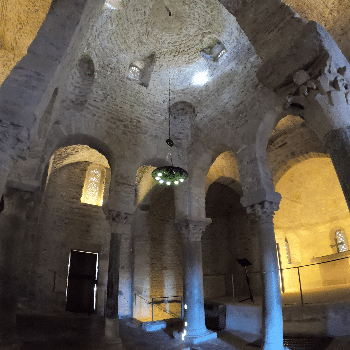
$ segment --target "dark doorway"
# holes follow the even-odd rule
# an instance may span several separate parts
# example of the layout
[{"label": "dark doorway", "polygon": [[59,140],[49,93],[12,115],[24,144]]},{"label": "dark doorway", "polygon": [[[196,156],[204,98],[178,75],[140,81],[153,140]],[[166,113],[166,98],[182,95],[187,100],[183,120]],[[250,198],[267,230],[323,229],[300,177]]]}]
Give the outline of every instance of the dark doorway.
[{"label": "dark doorway", "polygon": [[96,253],[74,250],[72,250],[70,256],[68,280],[66,309],[67,311],[83,313],[91,313],[95,311],[96,297],[97,271],[97,265],[98,261]]}]

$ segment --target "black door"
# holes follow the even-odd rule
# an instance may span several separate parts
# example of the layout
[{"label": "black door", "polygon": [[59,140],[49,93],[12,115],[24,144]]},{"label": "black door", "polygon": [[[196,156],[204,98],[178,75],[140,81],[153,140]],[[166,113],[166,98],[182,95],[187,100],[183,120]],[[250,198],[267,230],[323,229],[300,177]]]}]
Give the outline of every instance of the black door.
[{"label": "black door", "polygon": [[96,275],[97,253],[90,253],[74,250],[71,251],[68,281],[67,297],[66,310],[69,311],[83,313],[92,313],[94,310],[95,297]]}]

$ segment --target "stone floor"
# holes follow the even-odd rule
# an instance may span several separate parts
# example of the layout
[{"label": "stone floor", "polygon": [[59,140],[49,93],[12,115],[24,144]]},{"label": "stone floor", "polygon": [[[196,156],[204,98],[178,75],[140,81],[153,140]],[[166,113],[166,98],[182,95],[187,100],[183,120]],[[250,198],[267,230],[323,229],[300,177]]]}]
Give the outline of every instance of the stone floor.
[{"label": "stone floor", "polygon": [[[59,315],[18,315],[18,334],[21,341],[21,350],[92,350],[101,349],[99,335],[103,333],[103,318],[93,315],[90,316],[70,313]],[[129,320],[120,320],[120,334],[123,344],[125,350],[172,350],[189,349],[183,342],[172,338],[171,334],[176,329],[176,325],[169,324],[166,331],[162,330],[154,332],[146,332],[137,324]],[[218,338],[198,345],[190,348],[192,350],[255,350],[260,349],[255,346],[248,345],[257,340],[256,336],[244,333],[238,333],[232,334],[223,330],[218,332]],[[335,339],[326,350],[346,350],[350,349],[350,337],[340,337]]]}]

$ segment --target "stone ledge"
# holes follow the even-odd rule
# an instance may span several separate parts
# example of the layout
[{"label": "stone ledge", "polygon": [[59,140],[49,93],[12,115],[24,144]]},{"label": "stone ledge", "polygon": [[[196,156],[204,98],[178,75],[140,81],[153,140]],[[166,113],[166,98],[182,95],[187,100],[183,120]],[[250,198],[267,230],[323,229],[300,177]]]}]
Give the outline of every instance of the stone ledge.
[{"label": "stone ledge", "polygon": [[160,330],[166,328],[166,322],[164,321],[153,321],[149,322],[143,322],[142,324],[142,328],[147,332],[151,332]]}]

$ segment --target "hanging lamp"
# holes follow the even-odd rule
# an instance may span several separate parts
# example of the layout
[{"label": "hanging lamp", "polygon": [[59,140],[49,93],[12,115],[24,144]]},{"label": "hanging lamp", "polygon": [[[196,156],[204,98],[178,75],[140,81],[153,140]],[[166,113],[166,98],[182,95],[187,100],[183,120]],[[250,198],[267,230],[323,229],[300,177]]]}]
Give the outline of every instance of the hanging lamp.
[{"label": "hanging lamp", "polygon": [[152,173],[152,177],[160,184],[169,186],[172,185],[179,185],[187,179],[188,175],[187,171],[179,167],[173,166],[172,156],[172,152],[171,150],[174,144],[175,143],[171,140],[170,131],[170,76],[169,79],[169,103],[168,107],[169,115],[169,138],[165,141],[168,146],[168,151],[166,159],[168,162],[170,159],[171,166],[165,166],[156,168]]}]

